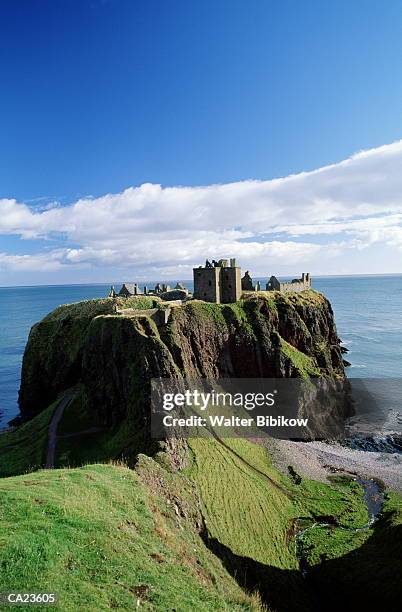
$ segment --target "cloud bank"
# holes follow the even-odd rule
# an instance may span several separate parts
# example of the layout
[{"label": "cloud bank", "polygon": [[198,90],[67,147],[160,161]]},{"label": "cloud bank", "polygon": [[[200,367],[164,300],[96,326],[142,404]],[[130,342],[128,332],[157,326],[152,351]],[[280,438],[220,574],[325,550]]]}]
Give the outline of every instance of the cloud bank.
[{"label": "cloud bank", "polygon": [[[56,205],[36,209],[13,199],[0,199],[0,234],[20,237],[21,254],[0,253],[0,270],[27,271],[87,270],[86,277],[90,281],[90,271],[96,269],[109,270],[106,280],[111,277],[110,270],[131,271],[130,278],[191,278],[191,268],[208,258],[235,257],[256,275],[267,275],[273,273],[298,273],[305,269],[314,273],[393,272],[402,272],[402,266],[398,267],[402,252],[402,140],[392,144],[357,153],[344,161],[312,171],[271,180],[247,180],[239,182],[198,187],[165,187],[149,183],[97,198],[84,198],[66,206]],[[26,239],[47,241],[43,251],[34,255],[24,254],[23,246]]]}]

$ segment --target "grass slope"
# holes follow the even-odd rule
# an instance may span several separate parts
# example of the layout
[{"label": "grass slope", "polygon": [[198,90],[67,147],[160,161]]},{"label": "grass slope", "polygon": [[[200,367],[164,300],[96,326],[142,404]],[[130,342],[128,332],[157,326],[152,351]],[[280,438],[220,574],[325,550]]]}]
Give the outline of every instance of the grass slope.
[{"label": "grass slope", "polygon": [[[360,486],[353,482],[338,483],[331,486],[303,479],[299,486],[272,467],[269,454],[264,447],[247,440],[226,438],[219,441],[206,437],[189,440],[192,460],[186,474],[197,484],[204,507],[204,513],[209,534],[231,549],[234,553],[282,568],[297,568],[297,563],[293,543],[289,538],[292,522],[299,517],[304,517],[308,520],[319,515],[335,515],[339,523],[348,526],[362,526],[367,520],[367,514],[362,498]],[[112,433],[101,429],[92,432],[90,428],[97,424],[86,413],[82,397],[79,393],[67,408],[58,428],[58,437],[56,449],[56,467],[75,467],[89,462],[106,461],[120,456],[129,442],[133,443],[126,428],[122,426]],[[46,454],[49,422],[55,408],[55,404],[18,429],[0,436],[0,475],[5,476],[22,474],[43,467]]]},{"label": "grass slope", "polygon": [[45,461],[48,436],[48,427],[57,403],[54,403],[34,419],[21,426],[14,430],[5,432],[0,435],[0,477],[10,476],[35,470],[43,466]]},{"label": "grass slope", "polygon": [[[294,471],[287,477],[272,466],[268,450],[261,445],[242,439],[217,439],[205,437],[191,440],[179,452],[186,467],[180,474],[173,474],[148,457],[140,456],[136,471],[109,465],[98,465],[36,473],[0,480],[0,592],[10,589],[51,589],[60,593],[65,610],[131,609],[139,596],[143,610],[237,610],[261,609],[258,600],[246,595],[230,576],[235,574],[239,583],[252,592],[260,583],[242,582],[238,571],[227,564],[228,557],[213,548],[217,556],[207,549],[199,535],[203,522],[209,539],[219,543],[237,563],[247,560],[246,571],[250,574],[257,569],[265,584],[264,601],[274,610],[308,610],[311,604],[299,572],[294,537],[297,530],[314,522],[317,517],[334,517],[338,524],[347,527],[362,527],[368,519],[360,485],[349,479],[336,479],[329,485],[298,477]],[[395,592],[395,575],[402,570],[399,555],[402,525],[402,502],[400,496],[387,493],[383,516],[372,531],[354,533],[324,528],[306,533],[307,556],[317,588],[338,581],[350,598],[356,584],[382,592],[382,583],[390,594]],[[17,430],[0,436],[0,464],[3,474],[20,473],[41,465],[47,441],[47,428],[54,406]],[[60,425],[59,435],[68,435],[89,425],[77,399]],[[69,461],[64,451],[74,438],[59,439],[58,462]],[[77,460],[85,461],[83,438],[78,437]],[[172,451],[158,455],[160,461],[168,467]],[[90,457],[96,451],[94,441],[87,449]],[[98,451],[107,455],[109,441]],[[196,500],[201,499],[202,518]]]},{"label": "grass slope", "polygon": [[[361,486],[353,481],[342,480],[329,485],[298,477],[293,471],[293,478],[282,475],[273,467],[267,449],[250,441],[237,439],[214,440],[206,438],[189,440],[192,456],[192,460],[187,472],[198,486],[211,547],[222,560],[228,569],[245,588],[259,591],[264,602],[278,612],[306,612],[315,609],[314,597],[301,576],[296,550],[295,536],[298,530],[315,522],[318,517],[332,517],[340,525],[358,527],[364,526],[368,519]],[[343,550],[348,551],[348,543]]]},{"label": "grass slope", "polygon": [[304,479],[298,485],[280,473],[272,466],[269,454],[265,448],[250,441],[237,439],[227,439],[219,441],[211,439],[193,439],[189,441],[194,459],[187,473],[197,483],[204,506],[207,527],[210,534],[238,555],[249,557],[259,562],[284,569],[297,569],[298,565],[295,552],[294,541],[290,536],[295,519],[302,517],[311,522],[318,516],[329,515],[336,517],[340,525],[359,527],[364,525],[368,518],[361,487],[353,481],[342,481],[329,485]]},{"label": "grass slope", "polygon": [[274,563],[281,567],[296,567],[295,558],[290,549],[284,546],[288,522],[294,514],[294,507],[286,492],[274,485],[281,481],[265,459],[265,450],[256,445],[243,440],[225,439],[222,444],[210,439],[192,439],[190,443],[194,459],[189,474],[198,484],[204,507],[206,525],[211,536],[230,548],[235,554],[249,557],[264,563]]},{"label": "grass slope", "polygon": [[[77,467],[88,463],[105,462],[127,456],[134,457],[136,445],[136,433],[129,429],[125,422],[112,429],[105,429],[100,421],[96,419],[96,415],[88,413],[83,392],[81,388],[77,386],[75,396],[66,408],[58,426],[55,459],[55,467]],[[29,421],[15,429],[0,434],[0,478],[14,476],[34,471],[43,467],[45,463],[48,443],[48,430],[52,416],[58,404],[58,400],[45,410]]]},{"label": "grass slope", "polygon": [[134,471],[122,466],[110,465],[95,465],[74,469],[43,471],[0,481],[0,591],[49,591],[58,593],[60,610],[133,610],[139,600],[142,610],[225,610],[229,611],[261,609],[256,598],[245,595],[202,541],[195,527],[196,510],[191,493],[181,478],[181,486],[151,459],[142,457],[139,468],[147,482]]},{"label": "grass slope", "polygon": [[[308,560],[312,567],[310,571],[310,581],[321,599],[326,598],[328,612],[334,612],[340,610],[387,610],[387,612],[397,612],[401,609],[402,589],[402,561],[401,557],[402,541],[402,497],[394,493],[387,493],[385,499],[382,514],[371,530],[355,533],[347,533],[334,529],[319,529],[310,531],[306,540]],[[331,598],[327,598],[327,593],[331,593]],[[337,588],[333,589],[335,583]]]}]

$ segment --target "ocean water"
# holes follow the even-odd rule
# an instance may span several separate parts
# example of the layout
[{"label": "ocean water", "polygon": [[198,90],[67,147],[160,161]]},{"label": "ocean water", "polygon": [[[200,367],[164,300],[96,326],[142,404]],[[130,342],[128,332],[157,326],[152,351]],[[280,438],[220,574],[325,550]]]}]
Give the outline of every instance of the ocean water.
[{"label": "ocean water", "polygon": [[[369,378],[402,378],[402,275],[400,276],[326,277],[312,279],[314,288],[324,293],[332,303],[339,335],[349,351],[345,356],[352,364],[348,371],[348,377]],[[23,352],[31,326],[58,305],[88,299],[107,296],[110,285],[71,285],[69,286],[52,286],[0,288],[0,427],[4,427],[10,419],[18,414],[18,393]],[[192,289],[192,282],[181,281],[188,287]],[[152,282],[147,286],[153,286]]]}]

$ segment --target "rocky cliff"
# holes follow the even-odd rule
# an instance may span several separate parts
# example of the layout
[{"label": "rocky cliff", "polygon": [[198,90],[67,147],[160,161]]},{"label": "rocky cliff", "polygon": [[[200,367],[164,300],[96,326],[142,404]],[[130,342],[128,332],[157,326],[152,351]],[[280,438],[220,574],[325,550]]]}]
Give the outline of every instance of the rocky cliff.
[{"label": "rocky cliff", "polygon": [[[70,584],[78,558],[80,589],[87,583],[93,610],[105,606],[132,609],[132,593],[154,609],[198,609],[203,605],[214,609],[271,610],[278,612],[305,612],[315,609],[370,609],[371,605],[397,611],[400,595],[395,578],[399,560],[401,499],[385,493],[382,516],[369,528],[364,490],[356,480],[338,476],[329,484],[311,481],[286,462],[286,472],[280,473],[271,460],[272,441],[210,437],[170,440],[152,449],[152,458],[137,454],[146,448],[149,407],[149,381],[151,377],[295,377],[305,379],[305,387],[312,387],[310,377],[319,377],[329,386],[345,381],[344,364],[330,303],[320,294],[308,290],[299,294],[249,293],[237,304],[219,305],[194,301],[172,308],[167,322],[157,326],[146,309],[154,306],[153,300],[97,300],[60,307],[32,328],[24,356],[20,403],[23,418],[31,421],[4,435],[0,456],[0,476],[25,475],[4,481],[4,500],[13,517],[13,530],[6,528],[2,539],[19,537],[20,557],[26,548],[32,557],[32,529],[27,529],[27,518],[48,520],[35,545],[53,584],[58,576],[60,598],[71,600],[71,593],[62,588]],[[73,397],[58,425],[56,467],[84,465],[80,470],[40,471],[31,476],[25,473],[44,464],[50,418],[57,413],[55,398],[73,388],[67,397]],[[306,548],[299,548],[294,536],[323,521],[322,529],[310,529]],[[15,567],[15,546],[3,546],[4,567]],[[98,465],[122,456],[135,472],[119,465]],[[307,581],[302,575],[305,566],[299,550],[308,552],[309,570]],[[19,570],[13,583],[14,590],[25,589]],[[329,586],[339,584],[336,595],[328,598]],[[94,550],[98,569],[94,579]],[[118,568],[118,580],[114,579],[113,568]],[[32,580],[28,570],[22,578]],[[5,577],[9,589],[11,573]],[[30,485],[35,484],[35,500]]]},{"label": "rocky cliff", "polygon": [[144,300],[127,303],[131,310],[116,315],[116,302],[111,299],[90,301],[59,307],[32,328],[24,355],[20,396],[21,416],[26,420],[42,411],[66,389],[79,384],[84,395],[87,409],[98,417],[105,426],[113,426],[128,418],[138,427],[144,425],[148,412],[145,406],[149,391],[148,381],[153,377],[205,377],[209,378],[240,377],[301,377],[323,375],[331,379],[343,379],[344,367],[331,305],[325,297],[311,290],[298,294],[245,294],[245,298],[236,304],[222,305],[194,301],[172,308],[168,323],[158,327],[146,314]]}]

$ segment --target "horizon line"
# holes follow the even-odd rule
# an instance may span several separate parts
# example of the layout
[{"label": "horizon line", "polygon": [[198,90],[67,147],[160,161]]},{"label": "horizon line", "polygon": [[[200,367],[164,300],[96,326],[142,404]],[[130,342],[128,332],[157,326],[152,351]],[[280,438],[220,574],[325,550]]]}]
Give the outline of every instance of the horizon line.
[{"label": "horizon line", "polygon": [[[130,282],[132,281],[116,281],[94,282],[71,283],[51,284],[16,285],[0,285],[0,289],[15,288],[58,287],[102,286],[107,285],[112,286],[121,283]],[[351,278],[356,277],[360,278],[365,277],[395,277],[402,276],[402,272],[395,273],[367,273],[345,274],[311,274],[312,278]],[[139,281],[139,284],[145,284],[156,282],[193,282],[193,279],[176,278],[172,279],[161,279],[157,281],[151,280]],[[278,275],[278,278],[292,278],[292,275]],[[270,278],[267,276],[252,276],[257,280],[266,278]]]}]

